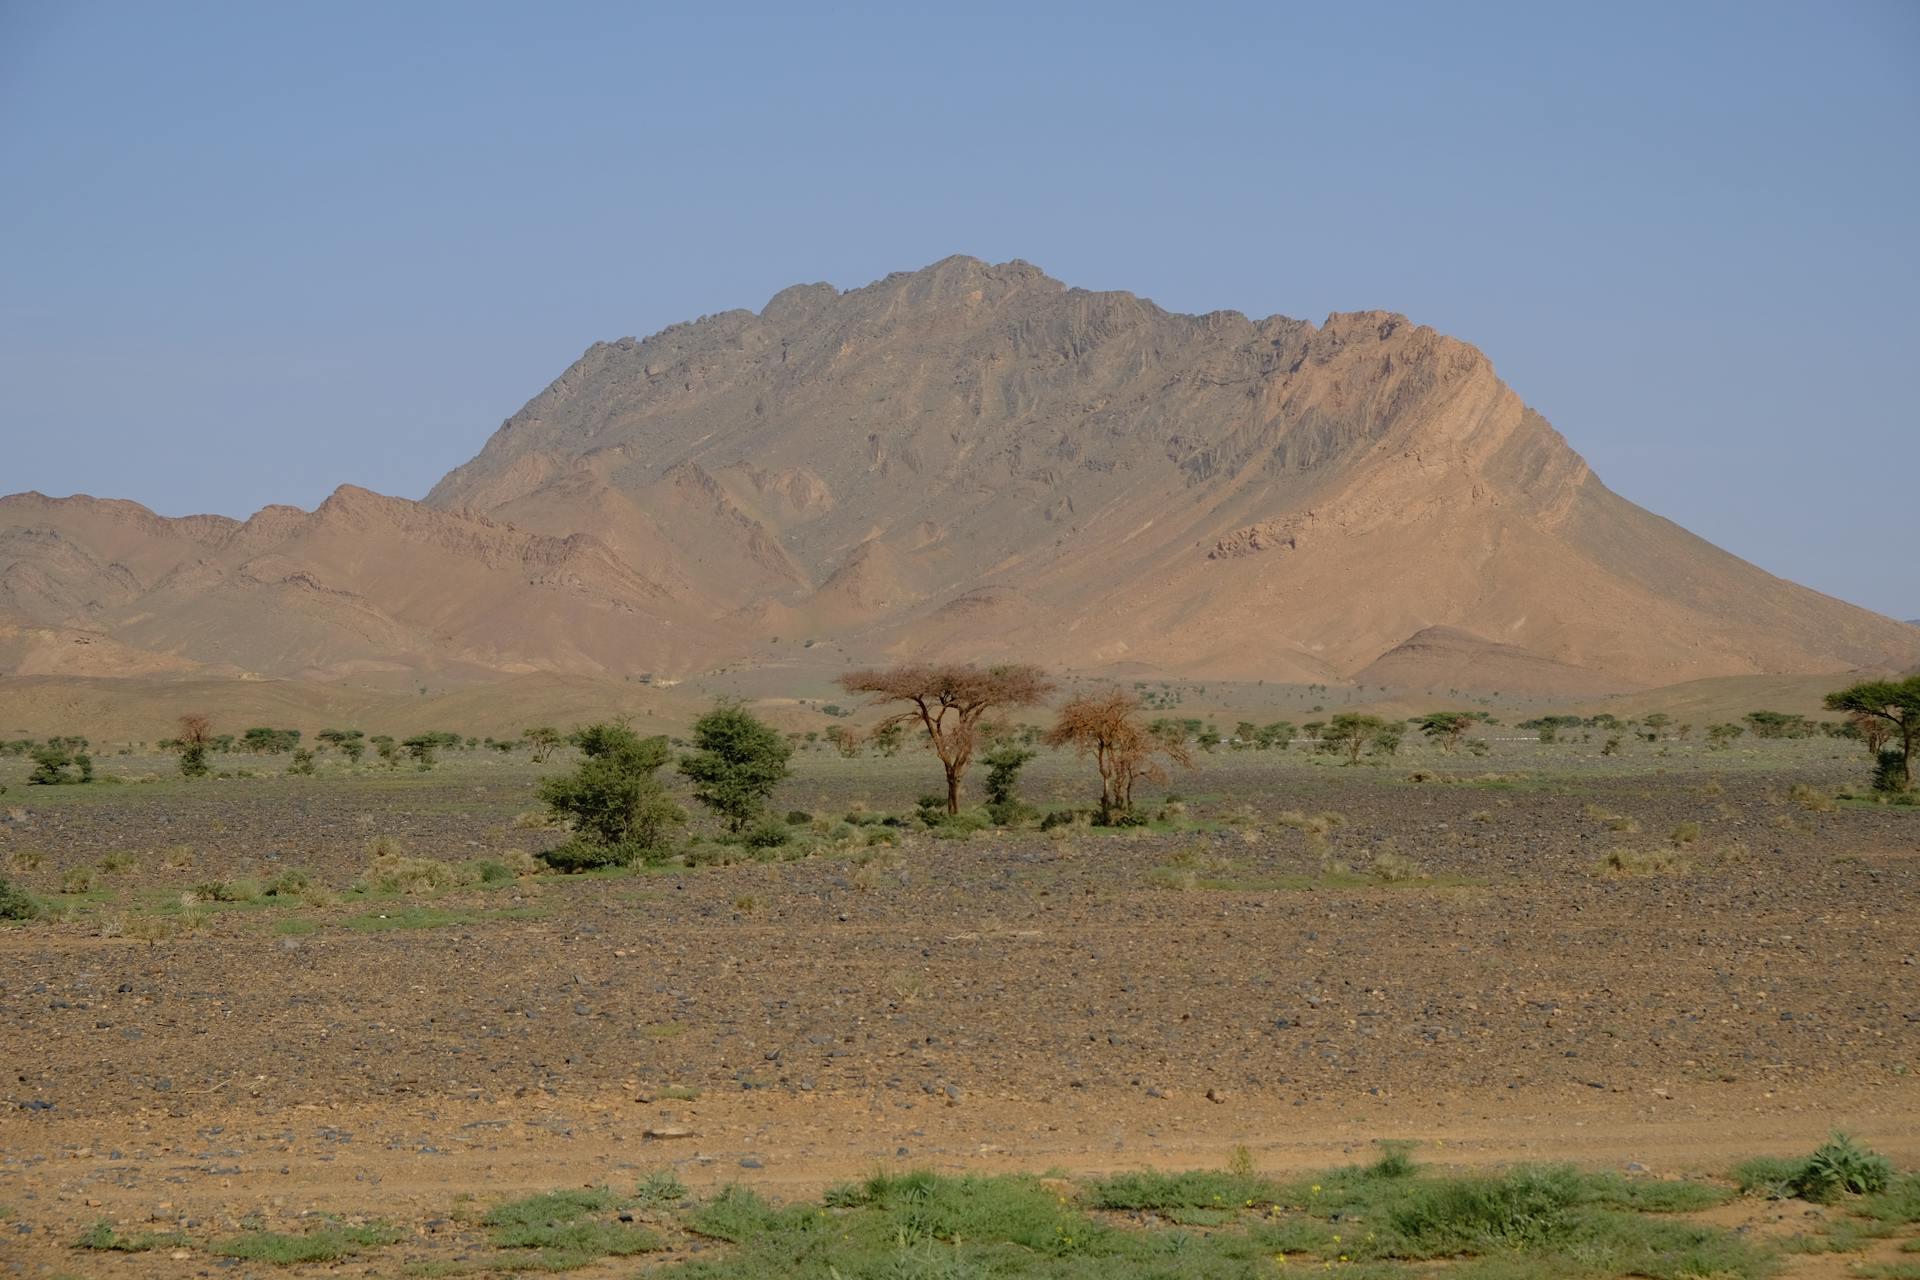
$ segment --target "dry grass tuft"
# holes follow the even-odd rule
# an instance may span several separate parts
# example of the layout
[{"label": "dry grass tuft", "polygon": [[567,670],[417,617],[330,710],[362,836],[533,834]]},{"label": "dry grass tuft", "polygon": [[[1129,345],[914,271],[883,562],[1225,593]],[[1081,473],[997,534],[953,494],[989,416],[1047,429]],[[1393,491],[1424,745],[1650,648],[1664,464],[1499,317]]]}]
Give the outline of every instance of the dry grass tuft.
[{"label": "dry grass tuft", "polygon": [[1690,863],[1673,851],[1664,849],[1644,851],[1628,849],[1615,849],[1608,852],[1593,868],[1594,874],[1602,878],[1611,879],[1656,875],[1683,875],[1692,868]]},{"label": "dry grass tuft", "polygon": [[1837,807],[1837,801],[1832,794],[1804,783],[1796,783],[1791,790],[1789,799],[1805,811],[1822,813],[1833,812]]}]

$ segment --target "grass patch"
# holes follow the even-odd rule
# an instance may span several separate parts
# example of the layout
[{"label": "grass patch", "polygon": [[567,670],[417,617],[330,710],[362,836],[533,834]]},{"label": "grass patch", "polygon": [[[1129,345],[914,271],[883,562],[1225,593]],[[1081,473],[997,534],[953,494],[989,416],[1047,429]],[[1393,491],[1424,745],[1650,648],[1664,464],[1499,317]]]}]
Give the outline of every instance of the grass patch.
[{"label": "grass patch", "polygon": [[1856,1143],[1848,1134],[1837,1131],[1809,1156],[1794,1158],[1762,1158],[1745,1161],[1732,1171],[1742,1193],[1761,1193],[1777,1198],[1797,1198],[1824,1205],[1848,1196],[1865,1197],[1891,1215],[1881,1221],[1914,1221],[1913,1217],[1897,1218],[1903,1206],[1908,1213],[1920,1207],[1920,1189],[1915,1189],[1913,1175],[1896,1180],[1890,1160]]},{"label": "grass patch", "polygon": [[540,918],[544,913],[541,909],[530,907],[495,910],[461,910],[422,906],[407,906],[383,912],[371,912],[346,918],[340,922],[343,927],[358,932],[379,932],[436,928],[502,920],[527,920]]},{"label": "grass patch", "polygon": [[1485,1279],[1542,1276],[1761,1279],[1773,1270],[1772,1253],[1731,1233],[1673,1217],[1728,1198],[1726,1188],[1589,1174],[1563,1166],[1521,1168],[1496,1176],[1439,1176],[1417,1167],[1404,1146],[1393,1146],[1375,1164],[1333,1171],[1306,1182],[1286,1185],[1257,1175],[1243,1155],[1227,1170],[1168,1173],[1141,1171],[1088,1181],[1076,1196],[1056,1181],[1024,1177],[946,1177],[927,1172],[882,1175],[828,1192],[819,1205],[776,1205],[741,1187],[728,1189],[687,1216],[688,1230],[732,1246],[722,1257],[696,1259],[663,1273],[695,1280],[736,1280],[773,1275],[959,1280],[1030,1276],[1036,1280],[1202,1280],[1326,1270],[1384,1280],[1434,1262],[1460,1260],[1448,1273]]},{"label": "grass patch", "polygon": [[604,1257],[627,1257],[664,1248],[662,1237],[647,1228],[605,1219],[605,1215],[643,1200],[656,1205],[671,1190],[674,1202],[684,1196],[684,1188],[669,1177],[672,1186],[656,1177],[643,1185],[639,1196],[623,1199],[605,1187],[561,1190],[498,1205],[482,1218],[490,1243],[504,1255],[488,1262],[493,1269],[559,1271],[576,1269]]},{"label": "grass patch", "polygon": [[106,1221],[97,1222],[76,1240],[73,1247],[89,1251],[131,1253],[145,1252],[165,1248],[189,1247],[192,1243],[189,1237],[175,1233],[141,1233],[126,1235],[119,1233]]},{"label": "grass patch", "polygon": [[281,1265],[336,1261],[365,1252],[394,1244],[405,1238],[405,1233],[387,1224],[374,1223],[356,1226],[328,1226],[302,1235],[262,1231],[248,1232],[216,1242],[208,1248],[216,1255]]},{"label": "grass patch", "polygon": [[1613,879],[1660,875],[1681,875],[1690,870],[1690,862],[1671,850],[1659,849],[1640,851],[1629,849],[1613,849],[1601,858],[1593,867],[1593,873],[1600,878]]}]

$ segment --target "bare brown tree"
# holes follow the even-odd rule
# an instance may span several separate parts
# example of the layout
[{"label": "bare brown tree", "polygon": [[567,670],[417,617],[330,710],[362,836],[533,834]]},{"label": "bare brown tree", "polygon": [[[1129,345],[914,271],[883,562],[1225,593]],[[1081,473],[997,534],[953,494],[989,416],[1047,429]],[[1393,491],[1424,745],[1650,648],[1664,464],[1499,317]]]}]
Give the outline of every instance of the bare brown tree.
[{"label": "bare brown tree", "polygon": [[1884,747],[1891,741],[1896,733],[1892,721],[1875,715],[1857,711],[1848,715],[1848,720],[1863,741],[1869,754],[1877,758]]},{"label": "bare brown tree", "polygon": [[838,682],[848,693],[873,695],[874,704],[905,703],[906,708],[885,718],[871,732],[877,737],[890,727],[918,721],[929,735],[930,744],[945,770],[948,813],[958,813],[961,783],[972,756],[982,718],[989,710],[1040,703],[1054,688],[1053,682],[1039,668],[1025,664],[983,668],[968,664],[909,663],[893,667],[855,671],[842,676]]},{"label": "bare brown tree", "polygon": [[1115,689],[1100,693],[1083,695],[1066,702],[1044,740],[1051,746],[1072,746],[1080,756],[1093,756],[1102,781],[1102,813],[1127,812],[1131,810],[1133,788],[1140,780],[1161,781],[1168,775],[1160,759],[1190,767],[1193,758],[1180,731],[1156,732],[1139,720],[1140,700],[1123,690]]},{"label": "bare brown tree", "polygon": [[207,753],[214,741],[209,717],[199,713],[189,713],[179,718],[180,730],[174,744],[180,755],[180,767],[183,776],[190,778],[205,777],[210,770],[206,762]]}]

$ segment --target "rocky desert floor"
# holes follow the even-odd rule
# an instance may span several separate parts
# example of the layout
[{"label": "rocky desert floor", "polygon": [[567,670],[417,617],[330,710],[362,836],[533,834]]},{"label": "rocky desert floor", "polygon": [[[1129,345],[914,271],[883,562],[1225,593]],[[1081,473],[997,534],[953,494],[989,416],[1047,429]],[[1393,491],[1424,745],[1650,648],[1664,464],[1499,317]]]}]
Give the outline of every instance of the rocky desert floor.
[{"label": "rocky desert floor", "polygon": [[[1046,1174],[1064,1186],[1124,1170],[1235,1167],[1278,1179],[1375,1158],[1380,1140],[1409,1139],[1431,1167],[1487,1170],[1549,1160],[1644,1178],[1723,1178],[1742,1157],[1804,1153],[1841,1128],[1911,1171],[1920,1157],[1920,811],[1830,799],[1863,772],[1856,745],[1821,741],[1725,751],[1504,743],[1480,760],[1415,749],[1378,767],[1342,768],[1295,752],[1219,752],[1172,780],[1180,799],[1144,830],[983,831],[961,841],[910,829],[886,846],[843,818],[909,810],[938,777],[929,756],[863,761],[804,753],[775,805],[811,815],[817,845],[807,858],[579,876],[499,874],[559,838],[533,819],[535,779],[568,765],[459,753],[430,773],[324,765],[317,777],[277,776],[273,760],[221,761],[263,776],[183,783],[163,756],[103,759],[120,783],[30,788],[17,760],[0,765],[0,869],[51,905],[55,917],[0,930],[0,1275],[266,1275],[278,1266],[208,1246],[253,1231],[299,1233],[379,1220],[391,1233],[319,1266],[332,1274],[487,1274],[516,1265],[487,1243],[485,1207],[558,1188],[627,1187],[670,1171],[695,1201],[733,1183],[783,1202],[880,1170]],[[1749,1195],[1708,1216],[1752,1239],[1823,1238],[1838,1211]],[[1912,1224],[1843,1252],[1783,1253],[1787,1275],[1901,1275]],[[583,1274],[625,1275],[722,1261],[734,1244],[667,1223],[648,1255],[583,1262]],[[463,884],[361,889],[375,844],[470,869]],[[1036,804],[1086,803],[1087,766],[1043,751],[1023,781]],[[113,1237],[160,1242],[135,1253],[73,1247],[100,1222]],[[1248,1268],[1151,1274],[1281,1274]]]}]

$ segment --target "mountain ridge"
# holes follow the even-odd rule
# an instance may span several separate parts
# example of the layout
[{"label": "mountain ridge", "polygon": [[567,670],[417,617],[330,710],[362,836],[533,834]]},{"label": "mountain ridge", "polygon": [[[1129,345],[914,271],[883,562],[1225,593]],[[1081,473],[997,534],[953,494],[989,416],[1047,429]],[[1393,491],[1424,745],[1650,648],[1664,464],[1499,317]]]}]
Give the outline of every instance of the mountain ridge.
[{"label": "mountain ridge", "polygon": [[595,343],[417,503],[342,485],[312,512],[270,506],[248,518],[156,516],[133,503],[27,494],[0,499],[0,621],[41,639],[0,638],[0,669],[54,669],[59,636],[93,635],[127,662],[316,679],[429,671],[463,681],[543,670],[584,675],[686,674],[725,663],[779,660],[812,641],[843,660],[938,654],[1069,667],[1314,681],[1421,677],[1557,680],[1586,695],[1717,676],[1907,666],[1920,659],[1912,628],[1771,576],[1612,493],[1546,419],[1522,402],[1478,349],[1388,311],[1333,313],[1321,323],[1224,311],[1184,316],[1130,294],[1072,289],[1029,264],[954,257],[843,292],[821,283],[784,288],[759,311],[724,311],[638,338]]}]

